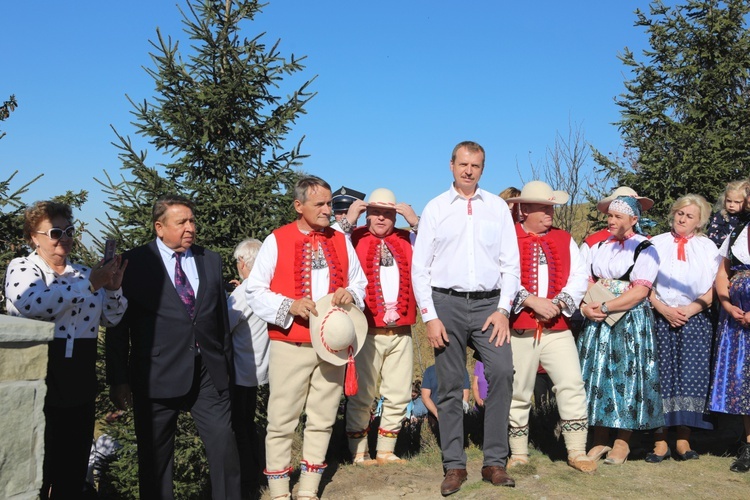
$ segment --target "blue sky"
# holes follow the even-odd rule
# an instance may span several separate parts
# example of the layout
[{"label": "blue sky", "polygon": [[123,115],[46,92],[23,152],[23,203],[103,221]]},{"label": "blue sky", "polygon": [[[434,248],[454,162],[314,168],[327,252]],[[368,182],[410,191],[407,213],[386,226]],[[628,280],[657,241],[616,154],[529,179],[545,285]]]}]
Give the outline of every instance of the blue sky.
[{"label": "blue sky", "polygon": [[[271,0],[256,20],[244,26],[244,35],[250,38],[262,32],[268,47],[278,40],[283,55],[307,56],[305,71],[289,80],[289,88],[317,75],[310,89],[318,93],[289,135],[291,143],[305,135],[302,152],[309,155],[302,168],[327,180],[336,189],[342,184],[366,193],[385,186],[420,212],[428,200],[448,188],[451,178],[448,167],[452,146],[463,140],[474,140],[486,147],[487,159],[481,186],[494,192],[522,183],[518,170],[530,181],[529,162],[539,163],[558,132],[566,136],[570,122],[582,127],[587,141],[604,153],[620,151],[621,140],[614,123],[620,116],[613,99],[622,92],[626,69],[616,57],[626,46],[639,55],[647,41],[642,29],[634,27],[636,7],[648,11],[648,1],[541,1],[533,2],[414,0],[367,2],[336,0],[299,1]],[[149,40],[156,40],[156,29],[188,46],[176,1],[132,0],[125,2],[38,0],[3,4],[3,28],[0,32],[0,100],[15,94],[20,106],[0,127],[8,135],[0,141],[0,180],[19,169],[13,188],[44,173],[23,198],[28,202],[79,189],[89,190],[89,200],[77,217],[90,222],[105,215],[104,195],[94,178],[104,179],[104,170],[116,177],[121,174],[112,126],[149,151],[150,162],[158,161],[154,149],[134,137],[127,95],[137,101],[153,99],[155,86],[142,67],[152,67]]]}]

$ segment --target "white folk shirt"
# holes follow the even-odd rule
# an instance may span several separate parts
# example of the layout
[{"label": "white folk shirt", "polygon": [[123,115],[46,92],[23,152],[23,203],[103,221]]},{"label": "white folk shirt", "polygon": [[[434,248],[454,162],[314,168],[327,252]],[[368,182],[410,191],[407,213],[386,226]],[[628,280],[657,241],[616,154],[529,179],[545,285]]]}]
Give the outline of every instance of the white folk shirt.
[{"label": "white folk shirt", "polygon": [[233,343],[235,370],[235,384],[246,387],[254,387],[268,383],[269,345],[270,341],[266,322],[254,313],[247,302],[247,288],[248,280],[246,279],[233,291],[228,300],[228,308],[229,324]]},{"label": "white folk shirt", "polygon": [[[587,269],[589,273],[594,269],[591,278],[620,279],[633,263],[634,252],[638,245],[647,238],[642,235],[635,234],[621,242],[612,237],[596,245],[590,249]],[[641,285],[651,288],[657,276],[659,265],[659,256],[657,251],[652,245],[642,250],[634,266],[630,276],[630,284],[635,285]]]},{"label": "white folk shirt", "polygon": [[704,294],[713,286],[721,258],[719,251],[711,240],[704,236],[692,236],[685,245],[685,262],[678,259],[678,245],[672,232],[667,232],[654,237],[651,241],[659,253],[660,265],[654,288],[657,298],[662,302],[671,307],[685,306]]},{"label": "white folk shirt", "polygon": [[[732,247],[732,253],[739,261],[745,264],[750,264],[750,254],[748,251],[748,226],[747,226],[741,230],[741,231],[734,243]],[[727,236],[719,250],[721,257],[728,258],[729,242],[730,238]]]},{"label": "white folk shirt", "polygon": [[122,294],[122,289],[108,290],[101,288],[95,292],[91,293],[89,277],[91,271],[88,267],[67,262],[63,273],[58,274],[34,251],[30,256],[13,259],[7,268],[5,288],[7,315],[25,317],[31,319],[51,322],[55,323],[54,338],[67,339],[65,357],[72,358],[75,338],[97,338],[100,326],[108,327],[118,325],[127,307],[127,300]]},{"label": "white folk shirt", "polygon": [[[293,316],[284,305],[293,299],[270,290],[270,284],[276,269],[278,253],[277,242],[273,233],[266,238],[261,247],[252,270],[248,278],[247,293],[247,299],[250,306],[255,313],[266,322],[285,328],[291,327]],[[364,304],[363,299],[367,282],[366,277],[361,267],[355,250],[347,239],[348,279],[347,290],[351,293],[358,308],[363,310]],[[329,293],[329,269],[327,266],[321,269],[313,269],[311,273],[311,294],[312,300],[316,301]]]},{"label": "white folk shirt", "polygon": [[500,289],[501,293],[497,307],[510,311],[520,284],[520,263],[518,245],[513,221],[507,205],[500,197],[478,188],[470,199],[462,198],[452,185],[450,189],[429,202],[421,215],[419,226],[419,235],[415,244],[412,265],[412,283],[423,321],[427,322],[437,317],[432,299],[432,287],[452,289],[463,292],[490,291]]}]

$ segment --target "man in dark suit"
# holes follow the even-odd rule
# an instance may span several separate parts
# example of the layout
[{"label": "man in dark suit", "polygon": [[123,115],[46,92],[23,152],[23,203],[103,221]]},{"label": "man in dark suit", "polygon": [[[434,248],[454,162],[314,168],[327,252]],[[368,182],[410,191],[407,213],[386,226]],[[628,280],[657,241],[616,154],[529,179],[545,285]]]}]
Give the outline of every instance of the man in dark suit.
[{"label": "man in dark suit", "polygon": [[154,241],[125,253],[129,265],[123,280],[123,293],[129,300],[129,311],[117,327],[108,329],[106,339],[107,381],[110,385],[110,397],[119,409],[133,405],[138,448],[140,497],[144,499],[170,499],[174,497],[172,478],[176,424],[179,411],[190,411],[205,445],[214,499],[240,498],[240,473],[236,445],[231,426],[229,388],[232,355],[220,255],[193,244],[196,228],[192,201],[180,196],[165,196],[156,201],[151,217],[157,237]]}]

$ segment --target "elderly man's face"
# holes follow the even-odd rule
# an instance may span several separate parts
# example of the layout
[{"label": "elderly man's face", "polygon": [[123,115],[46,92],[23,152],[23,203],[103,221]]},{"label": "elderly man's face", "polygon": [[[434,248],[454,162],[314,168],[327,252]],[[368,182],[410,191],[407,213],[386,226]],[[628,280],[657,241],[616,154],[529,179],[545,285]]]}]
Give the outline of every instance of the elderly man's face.
[{"label": "elderly man's face", "polygon": [[305,230],[320,230],[329,226],[331,215],[331,191],[321,186],[308,188],[307,195],[307,200],[303,203],[298,200],[293,201],[296,212],[302,217],[299,219],[300,229]]},{"label": "elderly man's face", "polygon": [[195,237],[196,229],[196,225],[195,218],[191,209],[184,205],[172,205],[167,208],[162,218],[155,223],[155,228],[157,235],[167,247],[177,252],[183,252],[192,246]]},{"label": "elderly man's face", "polygon": [[370,232],[374,235],[381,238],[387,236],[393,232],[395,226],[396,214],[396,210],[395,209],[376,206],[369,206],[367,209],[367,224]]}]

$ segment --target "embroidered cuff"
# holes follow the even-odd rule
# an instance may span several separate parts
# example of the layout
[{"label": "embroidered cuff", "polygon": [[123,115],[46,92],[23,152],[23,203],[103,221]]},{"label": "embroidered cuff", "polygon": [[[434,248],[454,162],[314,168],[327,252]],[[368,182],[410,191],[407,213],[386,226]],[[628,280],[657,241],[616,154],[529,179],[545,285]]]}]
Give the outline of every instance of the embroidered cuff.
[{"label": "embroidered cuff", "polygon": [[515,299],[511,310],[515,313],[519,313],[524,307],[523,303],[532,294],[523,287],[521,287],[518,292]]},{"label": "embroidered cuff", "polygon": [[353,289],[349,288],[346,288],[352,296],[354,299],[355,305],[361,310],[365,309],[364,308],[364,304],[362,299],[355,293]]},{"label": "embroidered cuff", "polygon": [[564,314],[569,317],[575,312],[577,308],[571,296],[566,292],[561,292],[551,301],[556,305],[562,305],[563,313]]},{"label": "embroidered cuff", "polygon": [[340,219],[339,224],[340,227],[344,233],[351,234],[354,228],[352,224],[348,220],[345,216]]},{"label": "embroidered cuff", "polygon": [[650,289],[652,288],[652,282],[647,280],[640,279],[631,281],[631,287],[634,286],[639,285],[644,286]]},{"label": "embroidered cuff", "polygon": [[290,298],[284,298],[279,309],[277,312],[276,319],[274,323],[279,326],[284,327],[286,322],[287,317],[290,309],[294,301]]}]

